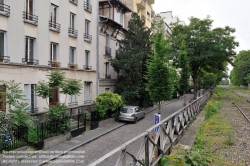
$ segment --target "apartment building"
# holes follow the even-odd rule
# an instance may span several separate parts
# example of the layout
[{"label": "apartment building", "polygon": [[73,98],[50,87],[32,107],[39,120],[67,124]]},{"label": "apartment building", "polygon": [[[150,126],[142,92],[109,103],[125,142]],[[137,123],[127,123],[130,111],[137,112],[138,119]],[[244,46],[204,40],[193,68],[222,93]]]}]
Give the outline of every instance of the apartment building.
[{"label": "apartment building", "polygon": [[163,18],[165,23],[170,26],[171,29],[171,23],[175,23],[177,22],[178,24],[185,25],[185,22],[180,20],[178,16],[173,16],[172,11],[168,11],[164,12],[160,12],[159,15]]},{"label": "apartment building", "polygon": [[99,93],[107,91],[114,91],[116,82],[117,76],[109,61],[110,59],[115,57],[116,52],[119,48],[119,41],[125,38],[124,32],[127,31],[127,27],[124,22],[128,22],[126,19],[125,14],[132,11],[125,5],[123,0],[100,0],[99,3],[99,59]]},{"label": "apartment building", "polygon": [[[138,13],[145,22],[145,26],[149,28],[151,28],[151,26],[154,16],[155,18],[155,13],[153,9],[153,4],[156,2],[153,0],[124,0],[126,5],[134,12]],[[126,14],[126,15],[128,21],[131,17],[131,14]]]},{"label": "apartment building", "polygon": [[[24,91],[31,110],[27,111],[36,112],[36,111],[43,112],[47,105],[45,100],[37,97],[34,90],[37,83],[42,80],[46,81],[46,76],[50,71],[59,69],[66,73],[66,77],[78,79],[82,81],[83,87],[81,95],[68,97],[66,103],[70,106],[84,105],[89,104],[96,98],[98,88],[97,65],[97,49],[98,5],[98,1],[92,0],[0,0],[0,80],[15,80],[16,83],[21,83],[20,88]],[[59,94],[58,90],[53,90],[54,97],[49,99],[50,105],[59,102],[64,102],[66,96]],[[4,98],[0,97],[0,111],[8,112],[8,108],[4,105]],[[8,89],[0,89],[2,91],[8,91]]]}]

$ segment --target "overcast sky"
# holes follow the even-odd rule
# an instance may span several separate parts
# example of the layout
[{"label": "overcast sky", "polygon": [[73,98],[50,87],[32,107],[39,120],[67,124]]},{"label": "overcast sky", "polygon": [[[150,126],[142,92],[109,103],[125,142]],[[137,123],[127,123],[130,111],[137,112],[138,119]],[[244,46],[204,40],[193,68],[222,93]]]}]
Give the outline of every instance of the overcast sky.
[{"label": "overcast sky", "polygon": [[227,25],[231,27],[236,29],[236,32],[232,35],[236,36],[236,41],[238,41],[240,45],[236,50],[237,52],[241,50],[250,50],[250,18],[249,20],[250,12],[250,0],[155,0],[155,3],[153,7],[156,13],[168,11],[172,11],[173,16],[178,16],[180,20],[184,20],[187,25],[189,23],[188,19],[192,16],[197,17],[201,19],[206,18],[207,15],[210,15],[210,19],[214,20],[213,27],[224,27]]}]

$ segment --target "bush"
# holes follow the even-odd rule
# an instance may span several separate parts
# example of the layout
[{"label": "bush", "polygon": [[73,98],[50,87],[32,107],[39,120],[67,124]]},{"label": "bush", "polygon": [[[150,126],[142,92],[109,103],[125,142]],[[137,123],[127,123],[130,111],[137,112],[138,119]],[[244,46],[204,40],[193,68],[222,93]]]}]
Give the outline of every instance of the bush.
[{"label": "bush", "polygon": [[205,119],[207,119],[218,112],[219,106],[218,108],[219,104],[211,101],[209,101],[206,105],[204,109],[205,109],[206,113],[205,115]]},{"label": "bush", "polygon": [[107,118],[111,117],[113,113],[114,113],[120,108],[124,106],[124,104],[121,96],[117,94],[110,92],[104,92],[99,95],[94,102],[94,108],[98,111],[100,118],[104,119]]}]

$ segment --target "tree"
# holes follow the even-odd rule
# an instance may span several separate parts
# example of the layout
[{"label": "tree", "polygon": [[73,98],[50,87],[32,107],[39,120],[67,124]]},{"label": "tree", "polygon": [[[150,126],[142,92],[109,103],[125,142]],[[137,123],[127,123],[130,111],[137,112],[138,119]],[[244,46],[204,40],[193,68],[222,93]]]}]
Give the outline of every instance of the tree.
[{"label": "tree", "polygon": [[231,80],[234,85],[247,85],[249,83],[248,76],[250,73],[250,50],[243,50],[242,52],[241,50],[235,59],[234,62],[234,67],[232,71],[231,72]]},{"label": "tree", "polygon": [[212,29],[212,25],[213,21],[208,17],[202,20],[197,18],[191,17],[189,25],[180,25],[177,23],[173,25],[172,33],[170,36],[171,40],[171,44],[174,50],[178,51],[180,49],[182,41],[184,41],[186,45],[187,56],[189,60],[189,64],[194,85],[194,98],[198,97],[197,96],[197,81],[198,75],[202,67],[206,65],[211,67],[220,69],[222,66],[221,70],[225,70],[223,64],[226,62],[232,63],[232,61],[236,54],[234,50],[239,44],[235,41],[235,37],[231,34],[235,32],[235,29],[231,28],[228,25],[224,28],[216,28]]},{"label": "tree", "polygon": [[179,52],[179,58],[180,58],[179,60],[180,64],[179,64],[181,69],[180,74],[180,78],[179,82],[180,88],[183,92],[184,98],[184,107],[186,104],[186,99],[185,92],[189,90],[189,86],[190,72],[189,62],[187,56],[187,52],[185,50],[185,44],[186,43],[182,42],[181,50]]},{"label": "tree", "polygon": [[148,71],[146,76],[147,82],[148,80],[147,87],[148,92],[149,90],[150,97],[152,101],[157,103],[158,110],[159,114],[163,103],[163,102],[171,98],[172,95],[174,90],[174,82],[173,71],[170,66],[169,59],[167,55],[169,48],[170,50],[168,42],[164,37],[162,33],[156,33],[155,37],[152,39],[153,43],[153,46],[154,54],[150,56],[150,60],[149,60],[147,65]]},{"label": "tree", "polygon": [[124,106],[124,104],[121,96],[117,94],[110,92],[104,92],[99,95],[94,102],[94,106],[95,108],[98,112],[100,117],[103,118],[111,116],[111,114],[118,110],[120,108]]},{"label": "tree", "polygon": [[123,96],[127,104],[143,106],[151,105],[152,103],[150,100],[149,94],[146,90],[146,81],[144,77],[147,71],[146,62],[148,59],[148,55],[151,54],[151,46],[150,37],[151,31],[144,26],[144,21],[140,19],[137,13],[132,13],[132,16],[128,24],[128,30],[125,34],[125,38],[119,42],[119,46],[120,46],[115,58],[110,60],[112,65],[114,69],[118,74],[116,87],[115,92]]}]

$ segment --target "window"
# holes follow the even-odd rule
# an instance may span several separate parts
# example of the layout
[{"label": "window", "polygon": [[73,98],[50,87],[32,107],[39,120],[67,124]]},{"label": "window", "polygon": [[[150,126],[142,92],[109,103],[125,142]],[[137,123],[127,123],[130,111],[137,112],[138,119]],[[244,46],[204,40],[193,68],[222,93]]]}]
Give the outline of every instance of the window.
[{"label": "window", "polygon": [[86,50],[85,51],[85,63],[86,67],[90,67],[90,51]]},{"label": "window", "polygon": [[[0,95],[0,111],[6,112],[6,104],[5,95]],[[6,92],[6,88],[2,86],[0,86],[0,92]]]},{"label": "window", "polygon": [[5,43],[4,38],[5,40],[4,34],[5,36],[4,32],[1,32],[0,30],[0,61],[2,59],[3,60],[4,55],[5,57],[5,49],[4,51],[5,47]]},{"label": "window", "polygon": [[84,84],[84,104],[90,104],[91,103],[90,92],[90,86],[91,84],[92,83],[88,82]]},{"label": "window", "polygon": [[55,6],[57,5],[51,4],[51,12],[50,21],[54,23],[56,23],[57,19],[57,8],[59,7]]},{"label": "window", "polygon": [[69,100],[68,106],[77,106],[78,104],[76,99],[76,95],[70,95]]},{"label": "window", "polygon": [[75,29],[75,17],[76,15],[72,13],[70,13],[70,27],[71,29]]},{"label": "window", "polygon": [[34,11],[34,5],[33,0],[25,0],[25,12],[31,15],[33,15]]},{"label": "window", "polygon": [[109,92],[110,90],[110,88],[105,88],[105,92]]},{"label": "window", "polygon": [[56,105],[59,101],[59,88],[54,87],[56,86],[50,85],[51,89],[51,97],[49,99],[49,105],[51,106],[52,105]]},{"label": "window", "polygon": [[85,20],[85,32],[86,34],[90,34],[90,21],[86,19]]},{"label": "window", "polygon": [[70,47],[70,54],[69,63],[71,64],[75,64],[76,62],[75,48],[74,47]]},{"label": "window", "polygon": [[90,0],[85,0],[84,3],[84,9],[90,12],[92,11],[92,5],[90,4]]},{"label": "window", "polygon": [[35,39],[27,37],[26,36],[25,49],[25,56],[26,62],[30,60],[33,60],[34,58],[34,43]]},{"label": "window", "polygon": [[31,112],[33,112],[37,111],[36,105],[35,94],[35,84],[25,84],[24,87],[24,93],[27,99],[28,106]]},{"label": "window", "polygon": [[0,13],[5,15],[8,16],[9,16],[10,12],[10,5],[9,7],[6,3],[6,0],[0,0]]},{"label": "window", "polygon": [[50,46],[50,61],[57,61],[58,59],[57,57],[58,53],[57,55],[58,49],[58,44],[54,43],[51,43]]},{"label": "window", "polygon": [[150,14],[151,13],[147,12],[147,19],[150,19]]},{"label": "window", "polygon": [[109,71],[109,62],[106,62],[105,65],[105,79],[110,79],[111,77]]},{"label": "window", "polygon": [[106,36],[106,47],[109,47],[110,45],[110,37],[108,33]]}]

